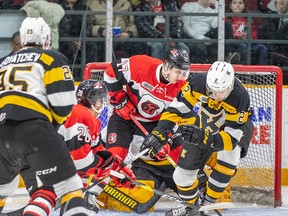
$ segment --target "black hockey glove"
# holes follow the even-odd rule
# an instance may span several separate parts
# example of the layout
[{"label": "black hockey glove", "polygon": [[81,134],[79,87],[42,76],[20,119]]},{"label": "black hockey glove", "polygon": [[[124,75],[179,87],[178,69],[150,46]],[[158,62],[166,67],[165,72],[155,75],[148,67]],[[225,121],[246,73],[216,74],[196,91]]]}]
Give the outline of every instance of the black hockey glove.
[{"label": "black hockey glove", "polygon": [[145,139],[140,148],[140,151],[142,151],[148,148],[151,150],[148,152],[148,156],[153,159],[154,158],[156,157],[158,160],[162,160],[165,159],[166,154],[169,154],[170,152],[170,148],[172,144],[172,133],[158,126],[152,130],[152,131]]},{"label": "black hockey glove", "polygon": [[200,148],[205,148],[210,146],[213,142],[213,136],[207,128],[204,129],[196,127],[197,126],[191,125],[184,125],[179,127],[180,132],[182,133],[182,137],[183,137],[185,141],[198,146]]}]

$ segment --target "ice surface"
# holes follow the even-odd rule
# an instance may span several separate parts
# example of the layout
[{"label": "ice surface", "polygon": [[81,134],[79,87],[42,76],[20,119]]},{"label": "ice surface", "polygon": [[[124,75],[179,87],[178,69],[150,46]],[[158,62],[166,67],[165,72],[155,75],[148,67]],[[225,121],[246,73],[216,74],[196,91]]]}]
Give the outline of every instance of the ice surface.
[{"label": "ice surface", "polygon": [[[279,208],[274,208],[271,206],[264,206],[249,204],[240,208],[227,209],[221,212],[224,216],[265,216],[288,216],[288,187],[283,187],[282,190],[283,202],[283,206]],[[27,204],[28,198],[27,192],[23,189],[18,189],[11,197],[7,202],[7,204],[4,209],[4,212],[15,210]],[[177,204],[169,200],[160,199],[162,200],[156,204],[156,210],[153,212],[141,214],[147,216],[164,216],[166,211],[173,207],[179,206]],[[100,210],[99,214],[91,214],[91,216],[97,215],[98,216],[140,216],[136,213],[128,213],[120,212],[105,210]],[[56,211],[51,214],[53,216],[58,216],[60,212]],[[217,214],[214,213],[213,216]]]}]

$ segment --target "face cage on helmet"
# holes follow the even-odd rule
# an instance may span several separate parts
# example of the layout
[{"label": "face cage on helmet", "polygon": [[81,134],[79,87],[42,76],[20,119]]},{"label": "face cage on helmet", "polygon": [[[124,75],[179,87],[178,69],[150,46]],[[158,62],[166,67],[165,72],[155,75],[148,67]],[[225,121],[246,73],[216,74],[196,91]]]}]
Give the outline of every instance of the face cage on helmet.
[{"label": "face cage on helmet", "polygon": [[[96,102],[92,104],[92,103],[90,103],[91,107],[98,115],[98,117],[105,108],[106,107],[108,107],[108,96],[106,95],[104,96],[98,97],[93,99],[93,103],[94,101]],[[96,108],[96,103],[99,102],[100,100],[101,106],[100,108]]]}]

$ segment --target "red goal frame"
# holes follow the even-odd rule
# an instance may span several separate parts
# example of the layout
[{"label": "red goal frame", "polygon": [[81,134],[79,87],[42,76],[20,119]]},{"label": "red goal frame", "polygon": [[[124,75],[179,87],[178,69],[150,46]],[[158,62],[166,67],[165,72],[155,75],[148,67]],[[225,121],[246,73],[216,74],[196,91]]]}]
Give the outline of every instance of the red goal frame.
[{"label": "red goal frame", "polygon": [[[277,109],[275,109],[275,116],[277,120],[275,123],[275,150],[274,173],[274,207],[282,206],[281,187],[281,180],[282,158],[282,97],[283,75],[282,71],[279,67],[275,66],[238,65],[233,65],[236,73],[241,72],[246,73],[253,72],[251,73],[271,72],[275,73],[276,77],[276,97]],[[88,63],[84,69],[84,80],[91,78],[91,70],[105,70],[109,64],[108,62],[91,62],[93,63]],[[191,64],[190,69],[191,72],[207,72],[211,64]]]}]

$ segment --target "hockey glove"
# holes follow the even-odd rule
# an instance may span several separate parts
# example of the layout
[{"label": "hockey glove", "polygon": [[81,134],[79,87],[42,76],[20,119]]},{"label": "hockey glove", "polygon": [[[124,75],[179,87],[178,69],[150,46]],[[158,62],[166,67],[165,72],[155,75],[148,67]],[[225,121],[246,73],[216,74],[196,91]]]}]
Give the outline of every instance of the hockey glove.
[{"label": "hockey glove", "polygon": [[170,148],[172,144],[172,133],[158,126],[152,130],[152,131],[145,139],[142,144],[140,148],[140,152],[148,148],[150,149],[148,152],[148,156],[153,159],[153,158],[157,158],[159,160],[164,160],[166,155],[170,153]]},{"label": "hockey glove", "polygon": [[184,126],[180,126],[179,129],[180,130],[185,141],[198,146],[198,147],[203,149],[210,146],[213,142],[213,135],[211,134],[210,133],[209,129],[205,128],[206,129],[199,128],[193,125],[182,125]]},{"label": "hockey glove", "polygon": [[134,105],[130,99],[129,99],[127,95],[121,99],[118,104],[113,104],[114,107],[116,111],[119,116],[126,120],[130,120],[130,114],[132,114],[136,112],[136,109]]},{"label": "hockey glove", "polygon": [[95,177],[99,179],[104,178],[109,176],[115,162],[114,161],[114,157],[111,152],[107,151],[99,151],[94,155],[99,157],[99,161],[96,167],[94,172],[95,176]]},{"label": "hockey glove", "polygon": [[126,175],[126,178],[124,179],[120,179],[114,176],[111,176],[114,182],[117,187],[121,187],[133,189],[135,186],[132,181],[136,181],[136,178],[134,174],[131,169],[127,166],[125,166],[125,165],[121,158],[117,155],[115,156],[114,157],[114,161],[113,168],[111,168],[115,171],[120,172],[120,171]]}]

